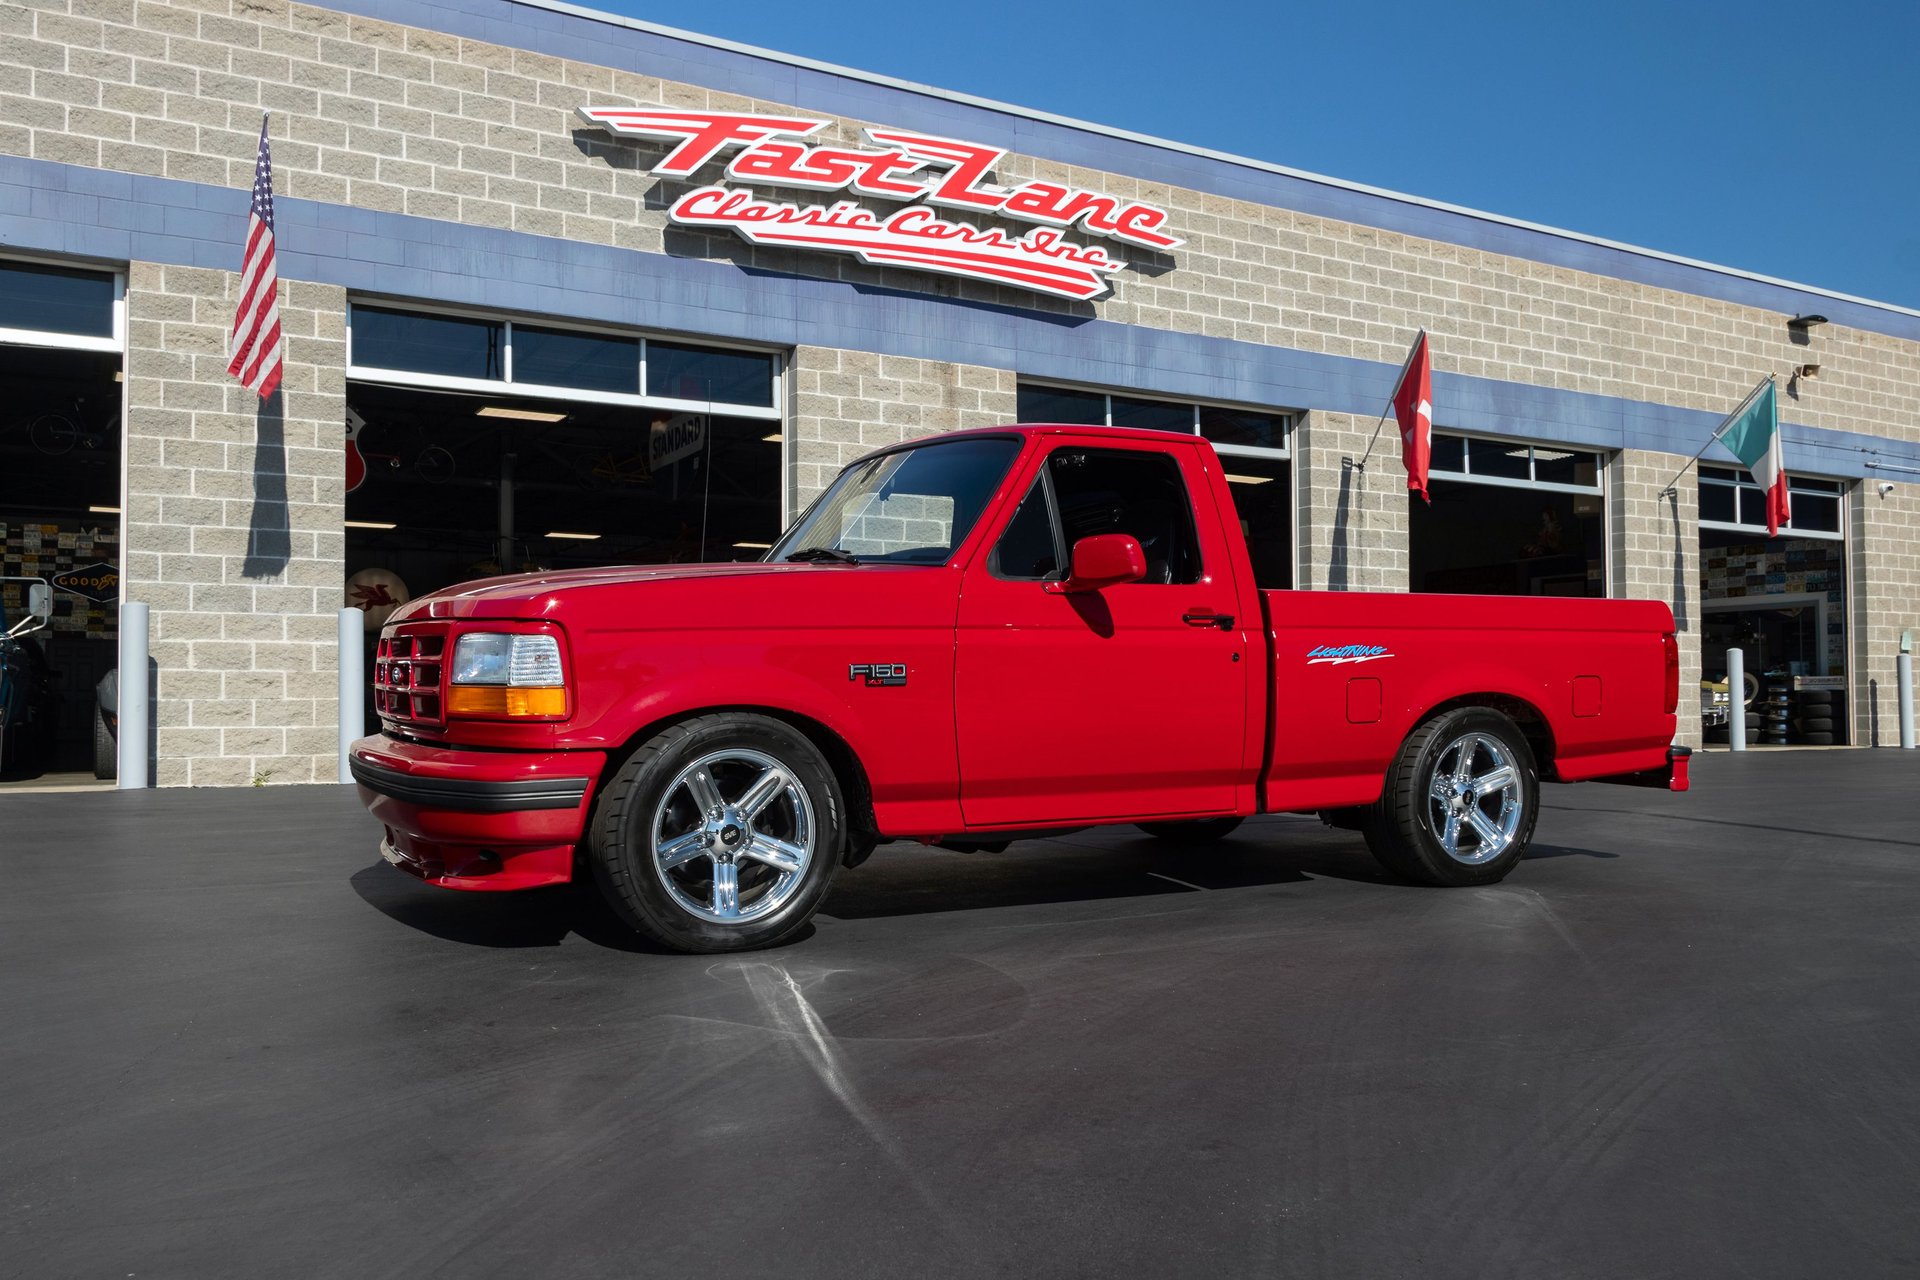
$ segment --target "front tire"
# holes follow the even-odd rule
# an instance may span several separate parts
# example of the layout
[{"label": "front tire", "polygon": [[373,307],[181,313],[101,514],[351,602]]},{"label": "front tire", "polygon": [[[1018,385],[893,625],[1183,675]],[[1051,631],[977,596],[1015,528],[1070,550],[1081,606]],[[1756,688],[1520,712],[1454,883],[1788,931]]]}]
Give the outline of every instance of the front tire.
[{"label": "front tire", "polygon": [[1371,850],[1387,871],[1412,882],[1441,886],[1485,885],[1501,881],[1519,861],[1533,833],[1539,805],[1536,765],[1531,751],[1514,722],[1500,712],[1469,706],[1444,713],[1420,725],[1409,735],[1388,771],[1380,801],[1367,812],[1362,827]]},{"label": "front tire", "polygon": [[845,840],[844,802],[832,770],[812,742],[784,722],[748,713],[723,713],[697,717],[665,729],[636,750],[601,793],[589,831],[588,858],[603,894],[624,923],[665,948],[708,955],[775,945],[803,928],[826,895]]}]

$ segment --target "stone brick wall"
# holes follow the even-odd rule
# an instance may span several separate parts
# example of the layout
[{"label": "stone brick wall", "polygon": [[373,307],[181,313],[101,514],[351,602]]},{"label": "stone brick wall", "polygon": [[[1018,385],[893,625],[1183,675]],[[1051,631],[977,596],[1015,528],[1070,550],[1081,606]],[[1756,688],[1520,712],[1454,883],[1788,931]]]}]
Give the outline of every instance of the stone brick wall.
[{"label": "stone brick wall", "polygon": [[[1365,456],[1377,423],[1372,419],[1318,411],[1301,415],[1294,433],[1298,542],[1299,584],[1303,589],[1405,591],[1409,583],[1405,474],[1400,467],[1398,430],[1391,421],[1381,430],[1370,459]],[[1366,463],[1364,471],[1348,465],[1347,460]]]},{"label": "stone brick wall", "polygon": [[[899,285],[901,277],[839,257],[755,249],[732,235],[670,227],[663,209],[682,188],[646,173],[663,150],[583,126],[573,109],[589,102],[758,110],[807,110],[278,0],[25,0],[0,7],[0,153],[245,189],[262,109],[275,112],[276,184],[286,196],[869,284]],[[926,293],[1396,363],[1416,326],[1429,328],[1437,369],[1711,411],[1731,408],[1761,372],[1812,361],[1824,370],[1786,410],[1794,422],[1920,441],[1920,344],[1828,324],[1796,346],[1777,313],[1029,157],[1008,157],[997,180],[1051,179],[1164,205],[1185,245],[1117,276],[1113,296],[1092,305],[926,275],[914,281]],[[162,782],[331,777],[331,612],[340,580],[340,291],[293,282],[283,313],[294,332],[285,431],[289,557],[278,571],[249,572],[256,490],[255,421],[218,361],[230,274],[135,264],[128,457],[139,488],[128,498],[128,588],[155,606],[156,649],[185,722],[163,725]],[[1014,375],[1004,370],[801,346],[792,362],[788,509],[796,511],[858,452],[914,435],[1013,419]],[[1340,459],[1362,454],[1373,422],[1315,410],[1295,437],[1301,586],[1400,591],[1407,583],[1405,500],[1389,432],[1366,474],[1346,472]],[[1920,599],[1920,518],[1907,485],[1883,503],[1868,484],[1855,491],[1850,635],[1855,646],[1857,737],[1889,737],[1893,640]],[[1698,668],[1698,572],[1691,480],[1672,507],[1653,494],[1699,441],[1685,440],[1666,453],[1628,454],[1613,464],[1613,590],[1668,599],[1682,616],[1690,680]],[[858,145],[865,121],[843,119],[820,139]]]},{"label": "stone brick wall", "polygon": [[[71,163],[244,187],[262,109],[279,112],[274,157],[281,192],[304,198],[869,283],[895,279],[847,258],[754,249],[733,235],[669,227],[663,207],[680,189],[645,172],[665,148],[613,138],[578,121],[573,109],[590,101],[752,110],[805,110],[805,105],[758,100],[278,0],[33,0],[0,8],[0,150]],[[1155,273],[1121,272],[1111,299],[1088,305],[929,276],[925,291],[1396,363],[1417,325],[1431,330],[1437,368],[1708,410],[1728,409],[1762,372],[1812,360],[1825,368],[1790,413],[1807,424],[1920,440],[1920,344],[1828,325],[1795,347],[1779,314],[1034,158],[1009,156],[999,180],[1054,179],[1165,205],[1184,244],[1169,257],[1140,258]],[[840,120],[820,137],[857,145],[864,121]]]},{"label": "stone brick wall", "polygon": [[870,450],[907,439],[959,429],[1000,425],[1016,420],[1016,381],[1011,371],[839,349],[804,346],[797,348],[788,372],[792,399],[789,428],[792,435],[791,511],[796,515],[823,490],[840,468]]},{"label": "stone brick wall", "polygon": [[344,496],[340,443],[344,418],[344,290],[312,283],[284,282],[280,314],[288,344],[284,388],[267,406],[225,374],[225,341],[235,304],[238,273],[135,262],[129,270],[124,581],[127,598],[150,604],[151,654],[157,669],[156,782],[162,786],[333,781],[337,776],[336,612],[343,600]]},{"label": "stone brick wall", "polygon": [[1849,633],[1853,645],[1852,680],[1853,741],[1858,744],[1897,747],[1899,740],[1896,664],[1901,632],[1912,631],[1916,648],[1915,663],[1920,666],[1920,488],[1901,483],[1884,499],[1877,494],[1878,481],[1870,479],[1855,487],[1851,509]]},{"label": "stone brick wall", "polygon": [[1678,709],[1680,721],[1679,743],[1692,746],[1703,744],[1697,687],[1701,668],[1701,578],[1697,488],[1692,471],[1681,477],[1672,496],[1663,492],[1688,461],[1688,456],[1626,449],[1612,458],[1607,475],[1610,592],[1613,597],[1664,601],[1673,609],[1681,659],[1682,680]]}]

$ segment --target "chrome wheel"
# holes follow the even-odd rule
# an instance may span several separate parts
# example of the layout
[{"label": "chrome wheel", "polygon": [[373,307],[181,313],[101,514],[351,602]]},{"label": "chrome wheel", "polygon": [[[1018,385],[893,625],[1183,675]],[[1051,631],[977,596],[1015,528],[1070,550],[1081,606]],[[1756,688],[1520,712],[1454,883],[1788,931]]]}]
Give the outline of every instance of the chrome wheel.
[{"label": "chrome wheel", "polygon": [[1444,854],[1461,864],[1476,866],[1493,861],[1514,844],[1525,816],[1521,775],[1509,748],[1495,736],[1475,731],[1458,737],[1441,750],[1436,760],[1427,798],[1428,820]]},{"label": "chrome wheel", "polygon": [[678,908],[699,919],[721,925],[738,925],[766,919],[780,912],[799,891],[816,850],[816,826],[811,800],[793,772],[774,757],[742,747],[705,754],[684,767],[662,793],[651,823],[651,865],[661,885]]}]

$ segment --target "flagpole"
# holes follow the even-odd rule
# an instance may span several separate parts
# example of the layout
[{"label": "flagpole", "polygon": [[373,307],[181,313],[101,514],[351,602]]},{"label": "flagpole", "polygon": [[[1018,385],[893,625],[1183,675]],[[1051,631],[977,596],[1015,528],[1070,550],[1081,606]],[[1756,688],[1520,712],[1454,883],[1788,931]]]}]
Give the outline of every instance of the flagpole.
[{"label": "flagpole", "polygon": [[1736,408],[1725,417],[1709,438],[1660,493],[1662,497],[1677,496],[1677,481],[1697,463],[1711,445],[1716,442],[1728,427],[1739,418],[1765,388],[1775,381],[1776,375],[1770,373],[1762,378]]},{"label": "flagpole", "polygon": [[1363,473],[1383,427],[1386,414],[1392,410],[1394,401],[1399,393],[1427,331],[1422,326],[1410,347],[1402,368],[1391,389],[1386,403],[1376,423],[1375,431],[1363,456],[1358,462],[1353,464],[1354,469]]}]

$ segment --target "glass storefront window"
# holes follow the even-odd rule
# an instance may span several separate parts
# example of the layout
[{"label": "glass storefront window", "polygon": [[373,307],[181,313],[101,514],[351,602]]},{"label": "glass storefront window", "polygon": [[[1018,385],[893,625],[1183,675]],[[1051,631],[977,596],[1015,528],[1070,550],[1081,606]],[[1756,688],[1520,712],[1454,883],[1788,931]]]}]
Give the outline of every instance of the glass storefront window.
[{"label": "glass storefront window", "polygon": [[639,390],[639,339],[568,330],[515,325],[512,338],[513,382],[631,394]]},{"label": "glass storefront window", "polygon": [[[1747,470],[1703,465],[1698,470],[1700,519],[1704,527],[1741,532],[1766,531],[1766,495]],[[1841,500],[1845,486],[1841,481],[1789,475],[1790,519],[1783,528],[1805,537],[1838,539],[1843,538]]]},{"label": "glass storefront window", "polygon": [[503,349],[504,326],[502,322],[356,306],[351,311],[351,363],[358,365],[444,376],[497,380],[504,378]]},{"label": "glass storefront window", "polygon": [[766,407],[772,407],[772,358],[766,354],[697,347],[661,341],[649,341],[646,347],[647,394],[658,397]]},{"label": "glass storefront window", "polygon": [[1285,415],[1201,405],[1199,409],[1199,433],[1216,445],[1227,445],[1284,451],[1287,447],[1287,419]]},{"label": "glass storefront window", "polygon": [[1105,425],[1107,421],[1107,397],[1100,393],[1048,387],[1021,385],[1017,393],[1017,419],[1023,423],[1053,423],[1073,425]]},{"label": "glass storefront window", "polygon": [[524,388],[525,394],[571,400],[636,405],[673,400],[684,410],[689,402],[777,421],[779,360],[774,353],[731,349],[578,328],[481,317],[411,311],[383,305],[356,303],[350,309],[349,379],[480,393]]},{"label": "glass storefront window", "polygon": [[114,275],[26,263],[0,263],[0,328],[110,339],[114,333],[114,307],[117,289]]},{"label": "glass storefront window", "polygon": [[1172,431],[1190,434],[1194,431],[1194,409],[1192,405],[1161,401],[1132,399],[1115,396],[1110,399],[1111,425],[1147,429]]}]

